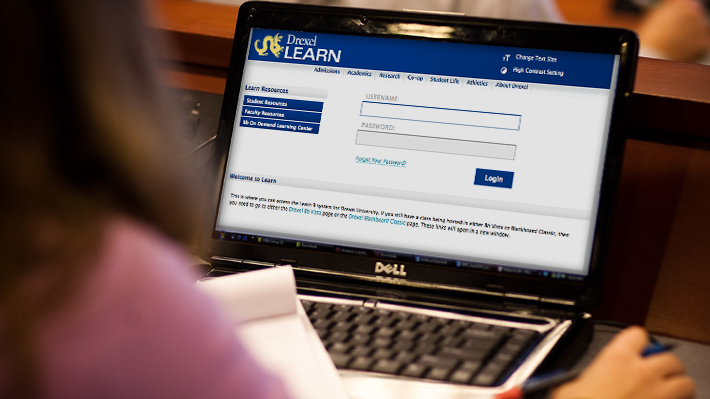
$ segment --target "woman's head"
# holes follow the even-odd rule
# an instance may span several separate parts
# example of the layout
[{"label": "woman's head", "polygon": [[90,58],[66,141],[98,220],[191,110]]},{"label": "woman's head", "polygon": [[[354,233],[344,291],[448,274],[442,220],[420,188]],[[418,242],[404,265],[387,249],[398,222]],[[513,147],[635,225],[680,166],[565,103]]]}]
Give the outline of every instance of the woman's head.
[{"label": "woman's head", "polygon": [[[142,18],[141,2],[137,0],[52,0],[8,2],[0,15],[0,172],[0,252],[4,256],[0,268],[0,312],[2,345],[17,344],[13,357],[20,379],[31,366],[22,363],[32,361],[31,334],[34,321],[54,303],[70,294],[72,282],[78,279],[80,260],[98,244],[101,221],[106,215],[119,213],[143,220],[175,238],[188,240],[195,211],[191,201],[195,193],[191,172],[179,150],[176,132],[157,83],[152,35]],[[50,263],[54,284],[43,296],[27,302],[19,288],[27,275]]]},{"label": "woman's head", "polygon": [[[109,211],[126,213],[156,225],[168,234],[181,238],[189,231],[189,205],[191,178],[177,147],[176,135],[157,84],[150,31],[141,18],[139,1],[83,0],[12,3],[0,18],[0,50],[3,55],[0,121],[3,142],[0,148],[0,184],[6,193],[2,210],[2,247],[6,237],[20,246],[38,232],[36,223],[52,222],[70,230],[81,229],[85,219],[95,220],[96,213]],[[21,230],[30,236],[16,236]],[[18,253],[20,262],[27,255]]]}]

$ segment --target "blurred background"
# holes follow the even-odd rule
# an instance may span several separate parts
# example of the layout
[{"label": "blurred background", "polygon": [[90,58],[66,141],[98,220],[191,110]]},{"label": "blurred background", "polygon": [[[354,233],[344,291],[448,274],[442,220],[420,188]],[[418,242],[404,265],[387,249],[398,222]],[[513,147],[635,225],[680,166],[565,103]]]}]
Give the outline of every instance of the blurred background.
[{"label": "blurred background", "polygon": [[[384,9],[407,9],[462,13],[473,16],[552,22],[564,22],[629,28],[637,31],[641,40],[643,56],[666,59],[683,62],[696,62],[709,64],[710,35],[708,11],[710,7],[710,0],[281,0],[285,2]],[[244,0],[199,0],[208,2],[233,5],[240,5]]]}]

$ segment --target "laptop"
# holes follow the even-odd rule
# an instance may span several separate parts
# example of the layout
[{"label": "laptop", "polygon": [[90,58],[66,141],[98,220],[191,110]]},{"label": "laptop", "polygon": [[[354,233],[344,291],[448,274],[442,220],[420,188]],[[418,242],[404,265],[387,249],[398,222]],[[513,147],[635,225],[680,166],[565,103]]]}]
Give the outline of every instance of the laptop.
[{"label": "laptop", "polygon": [[201,246],[201,255],[211,263],[210,276],[292,264],[305,308],[354,398],[453,398],[491,395],[521,384],[532,375],[570,361],[589,339],[590,309],[598,302],[602,269],[609,238],[611,208],[623,150],[623,118],[632,89],[638,46],[636,35],[627,30],[483,19],[453,15],[249,2],[240,7],[219,125],[212,224]]}]

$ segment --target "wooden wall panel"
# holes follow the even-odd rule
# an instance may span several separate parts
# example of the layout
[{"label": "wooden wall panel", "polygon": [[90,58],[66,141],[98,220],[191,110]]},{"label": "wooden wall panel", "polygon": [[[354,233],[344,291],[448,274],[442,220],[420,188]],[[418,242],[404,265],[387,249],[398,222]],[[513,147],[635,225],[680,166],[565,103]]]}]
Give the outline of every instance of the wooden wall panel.
[{"label": "wooden wall panel", "polygon": [[599,319],[608,319],[643,325],[647,315],[648,305],[652,298],[657,276],[662,267],[666,247],[677,208],[691,150],[687,148],[634,140],[627,140],[612,228],[612,243],[607,261],[601,307],[592,313]]},{"label": "wooden wall panel", "polygon": [[710,343],[710,151],[702,149],[693,149],[688,152],[688,168],[681,187],[678,206],[674,216],[655,290],[653,294],[645,325],[652,331],[664,334],[706,343]]}]

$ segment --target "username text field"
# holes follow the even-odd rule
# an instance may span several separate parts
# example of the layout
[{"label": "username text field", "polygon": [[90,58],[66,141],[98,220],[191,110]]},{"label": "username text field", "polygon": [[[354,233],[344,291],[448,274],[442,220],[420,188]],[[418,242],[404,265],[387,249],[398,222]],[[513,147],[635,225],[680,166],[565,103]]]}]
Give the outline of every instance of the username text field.
[{"label": "username text field", "polygon": [[521,119],[521,115],[464,110],[408,105],[362,101],[360,113],[361,116],[400,120],[458,125],[478,127],[511,130],[520,130]]}]

